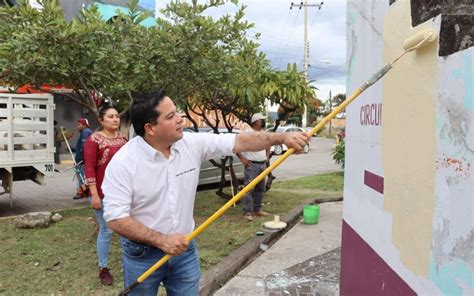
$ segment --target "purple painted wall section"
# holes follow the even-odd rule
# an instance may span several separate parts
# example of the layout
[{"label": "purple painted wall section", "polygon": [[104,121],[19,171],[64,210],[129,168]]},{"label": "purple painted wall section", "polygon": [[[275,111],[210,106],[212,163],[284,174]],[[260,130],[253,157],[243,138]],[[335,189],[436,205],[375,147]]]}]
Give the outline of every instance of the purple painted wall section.
[{"label": "purple painted wall section", "polygon": [[345,221],[343,221],[342,230],[342,244],[340,286],[340,295],[401,295],[406,296],[417,295],[385,262]]},{"label": "purple painted wall section", "polygon": [[369,187],[378,192],[382,194],[384,193],[384,178],[381,176],[375,174],[366,170],[364,172],[364,184]]}]

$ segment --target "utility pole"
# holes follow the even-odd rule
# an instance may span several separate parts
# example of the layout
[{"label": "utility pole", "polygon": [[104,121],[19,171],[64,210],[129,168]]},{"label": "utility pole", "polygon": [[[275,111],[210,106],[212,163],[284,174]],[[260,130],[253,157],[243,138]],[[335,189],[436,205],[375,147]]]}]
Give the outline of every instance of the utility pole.
[{"label": "utility pole", "polygon": [[[332,94],[330,89],[329,94],[329,113],[333,112],[332,111]],[[332,122],[332,118],[329,122],[329,136],[331,136]]]},{"label": "utility pole", "polygon": [[[305,3],[301,2],[299,4],[295,4],[291,1],[290,10],[294,7],[298,7],[300,10],[304,7],[304,75],[307,82],[308,80],[308,71],[309,51],[308,31],[307,18],[307,8],[310,7],[318,7],[319,11],[324,3],[325,2],[320,2],[320,4],[309,4],[307,0],[303,2]],[[305,131],[307,127],[307,107],[305,103],[304,107],[304,111],[302,119],[302,126]]]}]

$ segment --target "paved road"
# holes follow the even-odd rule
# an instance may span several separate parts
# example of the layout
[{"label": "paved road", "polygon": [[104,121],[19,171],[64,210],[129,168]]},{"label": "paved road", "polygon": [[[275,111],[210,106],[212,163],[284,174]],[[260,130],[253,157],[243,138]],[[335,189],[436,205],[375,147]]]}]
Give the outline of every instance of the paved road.
[{"label": "paved road", "polygon": [[[310,151],[306,154],[292,155],[276,169],[274,171],[274,175],[280,180],[300,177],[337,171],[341,171],[341,167],[335,164],[330,154],[335,143],[334,139],[318,138],[313,137],[311,142]],[[273,156],[271,160],[272,162],[276,160],[278,156]]]},{"label": "paved road", "polygon": [[[13,207],[10,207],[9,198],[8,194],[0,195],[0,217],[6,217],[30,212],[41,211],[53,211],[70,208],[81,207],[88,204],[87,199],[74,200],[71,198],[75,195],[76,187],[73,181],[73,171],[70,170],[62,174],[56,172],[54,177],[45,179],[46,185],[41,187],[31,181],[18,181],[13,183]],[[61,164],[56,168],[63,169],[67,166]]]},{"label": "paved road", "polygon": [[[57,173],[53,178],[46,178],[46,186],[40,186],[30,181],[22,181],[14,182],[13,187],[13,207],[10,207],[8,194],[0,195],[0,217],[6,217],[36,211],[55,211],[70,208],[80,207],[88,204],[87,199],[77,200],[73,200],[72,197],[75,193],[75,184],[73,181],[73,173],[71,170],[64,173]],[[334,144],[334,140],[322,138],[313,138],[310,150],[308,154],[296,155],[292,156],[280,165],[274,172],[277,180],[281,180],[323,173],[337,171],[341,168],[335,165],[330,155],[331,150]],[[60,165],[58,169],[63,170],[67,165]],[[277,157],[272,157],[273,162]]]}]

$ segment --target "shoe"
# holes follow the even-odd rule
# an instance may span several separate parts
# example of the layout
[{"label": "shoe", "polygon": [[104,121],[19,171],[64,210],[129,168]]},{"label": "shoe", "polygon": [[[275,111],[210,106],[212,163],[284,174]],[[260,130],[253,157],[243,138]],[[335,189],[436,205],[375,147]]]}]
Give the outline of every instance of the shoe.
[{"label": "shoe", "polygon": [[80,195],[75,195],[73,198],[75,200],[84,198]]},{"label": "shoe", "polygon": [[243,217],[244,219],[250,222],[253,221],[253,217],[252,217],[251,213],[245,213]]},{"label": "shoe", "polygon": [[110,269],[106,267],[104,268],[100,268],[99,277],[100,280],[103,285],[109,286],[113,284],[114,279],[112,275],[110,274],[109,270]]},{"label": "shoe", "polygon": [[264,211],[256,211],[258,212],[254,212],[254,216],[259,217],[266,217],[270,215],[270,214]]}]

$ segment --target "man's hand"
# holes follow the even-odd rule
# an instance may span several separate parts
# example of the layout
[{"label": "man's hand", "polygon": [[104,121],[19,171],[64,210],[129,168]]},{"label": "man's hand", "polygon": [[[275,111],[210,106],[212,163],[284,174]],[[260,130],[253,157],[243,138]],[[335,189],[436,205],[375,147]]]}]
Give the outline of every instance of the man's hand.
[{"label": "man's hand", "polygon": [[240,159],[245,168],[247,168],[249,166],[250,162],[249,160],[244,157],[241,157]]},{"label": "man's hand", "polygon": [[283,144],[284,144],[289,148],[294,148],[296,154],[300,154],[304,152],[304,146],[308,144],[309,144],[310,139],[306,132],[291,132],[289,133],[282,133],[283,137],[284,136],[283,140]]},{"label": "man's hand", "polygon": [[250,162],[249,160],[245,158],[242,154],[238,153],[236,153],[236,154],[246,169],[249,166]]},{"label": "man's hand", "polygon": [[109,228],[118,234],[128,239],[152,246],[160,249],[167,254],[175,256],[181,254],[187,250],[189,243],[183,234],[174,234],[166,235],[158,232],[147,227],[137,220],[131,217],[125,217],[106,222]]},{"label": "man's hand", "polygon": [[158,238],[157,243],[156,241],[155,247],[159,248],[160,249],[166,253],[174,256],[179,255],[183,253],[187,250],[189,243],[188,239],[187,241],[185,237],[185,236],[181,234],[175,234],[167,235],[161,234]]}]

